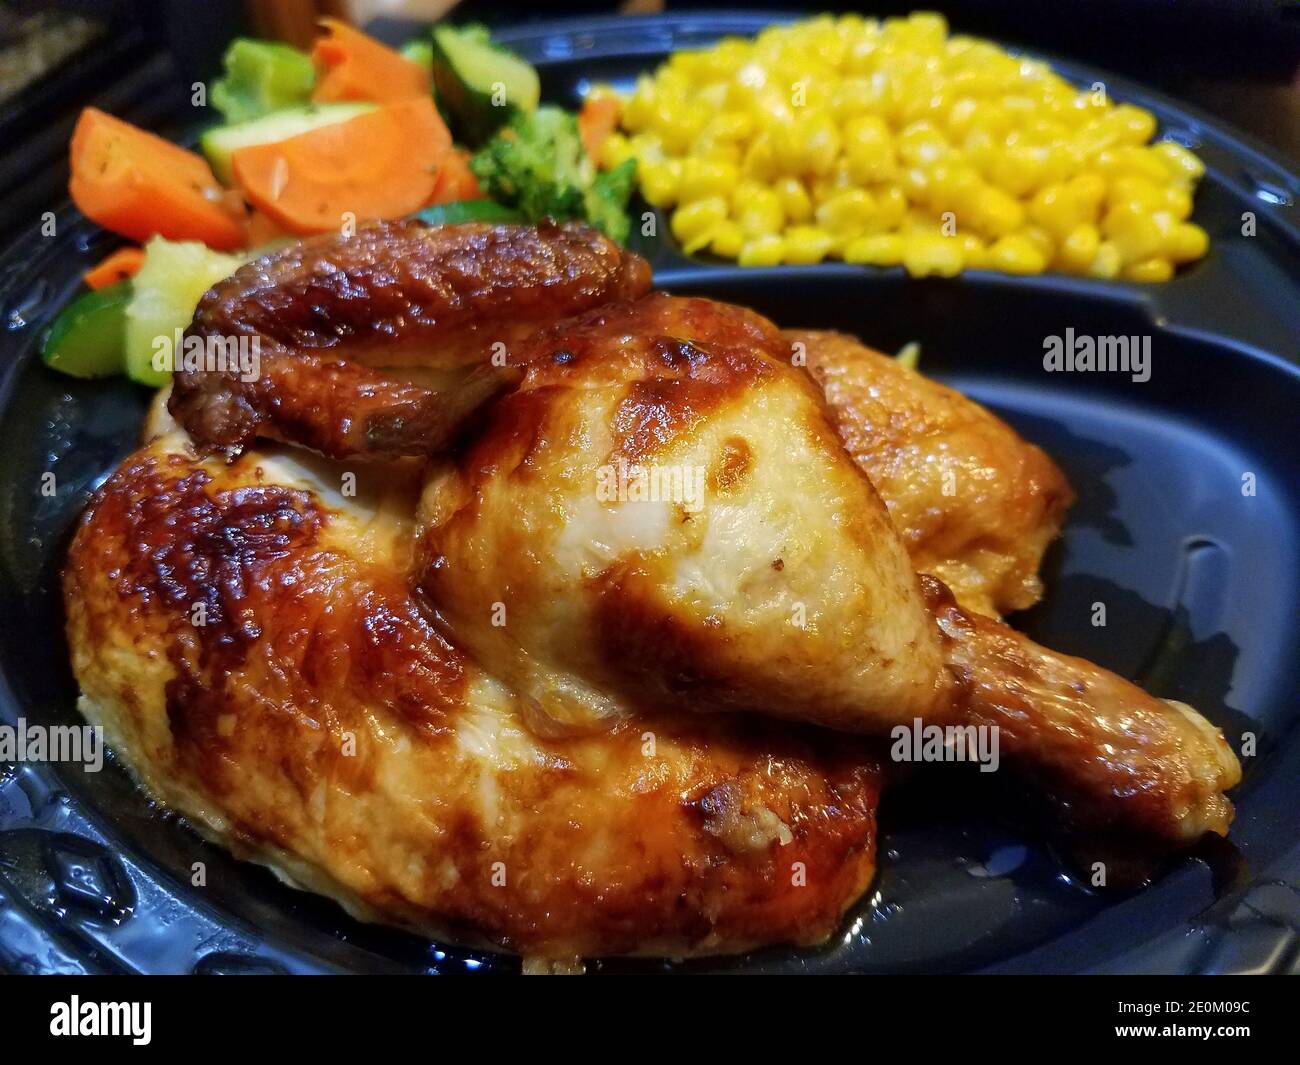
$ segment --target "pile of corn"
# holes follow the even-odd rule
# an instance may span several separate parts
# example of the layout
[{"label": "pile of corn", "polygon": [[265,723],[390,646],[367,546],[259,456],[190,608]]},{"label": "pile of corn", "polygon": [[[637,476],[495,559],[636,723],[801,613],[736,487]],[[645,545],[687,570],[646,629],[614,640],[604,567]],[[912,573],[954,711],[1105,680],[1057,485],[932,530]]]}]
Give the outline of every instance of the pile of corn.
[{"label": "pile of corn", "polygon": [[636,158],[640,188],[650,204],[672,210],[671,230],[689,254],[705,250],[748,266],[817,262],[829,256],[855,263],[904,266],[912,275],[951,275],[970,267],[1033,275],[1051,269],[1102,278],[1163,282],[1177,265],[1203,257],[1209,244],[1204,229],[1187,221],[1203,163],[1172,141],[1151,145],[1157,122],[1147,110],[1109,101],[1103,85],[1075,88],[1043,63],[1018,58],[986,41],[949,34],[944,18],[930,13],[879,22],[858,16],[824,17],[767,29],[752,41],[730,37],[709,50],[678,52],[621,100],[620,128],[602,147],[602,166]]}]

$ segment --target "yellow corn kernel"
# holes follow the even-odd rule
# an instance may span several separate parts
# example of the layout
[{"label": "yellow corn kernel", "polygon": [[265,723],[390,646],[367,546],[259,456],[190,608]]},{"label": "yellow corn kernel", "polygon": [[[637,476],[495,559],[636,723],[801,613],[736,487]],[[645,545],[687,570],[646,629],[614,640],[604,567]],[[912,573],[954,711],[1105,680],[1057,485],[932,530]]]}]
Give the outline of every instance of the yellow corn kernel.
[{"label": "yellow corn kernel", "polygon": [[989,236],[996,238],[1007,234],[1024,224],[1025,212],[1020,202],[1001,189],[990,186],[980,191],[975,197],[973,209],[975,227]]},{"label": "yellow corn kernel", "polygon": [[1139,205],[1132,203],[1116,204],[1107,211],[1102,224],[1103,232],[1118,248],[1125,264],[1147,259],[1159,253],[1176,222],[1171,214],[1164,212],[1149,213]]},{"label": "yellow corn kernel", "polygon": [[816,221],[824,229],[834,235],[843,236],[856,236],[868,227],[875,215],[875,203],[870,193],[861,189],[846,189],[823,201],[816,210]]},{"label": "yellow corn kernel", "polygon": [[796,225],[786,229],[784,237],[785,247],[782,259],[786,264],[813,264],[822,261],[830,251],[833,243],[832,236],[816,226]]},{"label": "yellow corn kernel", "polygon": [[977,99],[971,96],[961,96],[954,101],[944,117],[944,122],[950,136],[960,142],[976,126],[981,104]]},{"label": "yellow corn kernel", "polygon": [[1030,224],[1022,228],[1019,233],[1032,243],[1039,251],[1047,262],[1051,261],[1056,253],[1056,244],[1051,235],[1042,227]]},{"label": "yellow corn kernel", "polygon": [[1036,245],[1028,238],[1020,234],[1013,233],[1000,237],[989,249],[989,264],[992,268],[1009,273],[1029,275],[1042,273],[1046,269],[1047,259]]},{"label": "yellow corn kernel", "polygon": [[755,127],[755,121],[753,115],[747,111],[729,110],[716,114],[706,125],[700,136],[715,141],[732,142],[743,141],[750,137]]},{"label": "yellow corn kernel", "polygon": [[876,211],[875,225],[882,229],[890,229],[896,227],[906,214],[908,207],[908,200],[902,189],[895,185],[889,185],[875,192]]},{"label": "yellow corn kernel", "polygon": [[905,244],[903,237],[895,232],[861,237],[849,243],[844,252],[844,259],[848,263],[881,266],[893,266],[902,263]]},{"label": "yellow corn kernel", "polygon": [[657,134],[649,132],[643,132],[634,135],[629,140],[629,145],[633,156],[641,163],[649,161],[658,161],[665,158],[662,141]]},{"label": "yellow corn kernel", "polygon": [[1119,250],[1111,241],[1102,241],[1092,263],[1085,272],[1091,277],[1112,280],[1118,276],[1122,264]]},{"label": "yellow corn kernel", "polygon": [[781,262],[785,251],[784,239],[774,234],[769,234],[746,241],[737,255],[738,265],[748,267],[774,266]]},{"label": "yellow corn kernel", "polygon": [[1173,275],[1173,264],[1166,258],[1154,257],[1142,261],[1128,264],[1123,270],[1123,277],[1128,280],[1141,283],[1156,283],[1170,280]]},{"label": "yellow corn kernel", "polygon": [[955,237],[948,237],[936,234],[918,232],[908,236],[904,242],[902,262],[910,276],[919,277],[934,275],[951,277],[960,272],[963,266],[962,246]]},{"label": "yellow corn kernel", "polygon": [[620,165],[629,158],[633,157],[631,145],[627,137],[622,133],[615,131],[608,136],[601,148],[599,163],[603,169],[612,169]]},{"label": "yellow corn kernel", "polygon": [[633,92],[625,101],[621,110],[620,123],[626,131],[634,133],[643,129],[649,124],[654,107],[655,99],[654,82],[647,76],[643,75],[638,80]]},{"label": "yellow corn kernel", "polygon": [[982,269],[988,265],[988,247],[981,239],[972,233],[966,232],[950,238],[959,242],[961,249],[963,265],[963,269]]},{"label": "yellow corn kernel", "polygon": [[777,180],[772,187],[779,199],[786,219],[793,223],[801,223],[806,221],[812,216],[813,208],[807,189],[798,178],[786,177]]},{"label": "yellow corn kernel", "polygon": [[1017,142],[1006,146],[999,154],[993,156],[986,177],[1006,193],[1015,197],[1023,196],[1040,186],[1048,175],[1051,159],[1050,150],[1043,146]]},{"label": "yellow corn kernel", "polygon": [[685,153],[700,135],[712,116],[709,108],[701,102],[697,101],[674,107],[663,107],[656,112],[655,128],[662,136],[666,150],[671,154]]},{"label": "yellow corn kernel", "polygon": [[1145,211],[1150,212],[1166,209],[1168,202],[1165,186],[1152,182],[1149,178],[1132,175],[1122,175],[1115,178],[1111,184],[1108,194],[1108,199],[1111,204],[1130,203]]},{"label": "yellow corn kernel", "polygon": [[1067,188],[1077,199],[1080,204],[1087,206],[1094,217],[1106,198],[1108,188],[1106,179],[1100,174],[1093,171],[1085,171],[1072,177],[1067,183]]},{"label": "yellow corn kernel", "polygon": [[1124,176],[1142,177],[1159,186],[1170,180],[1170,167],[1163,157],[1152,149],[1123,145],[1118,147],[1107,149],[1097,154],[1094,164],[1098,171],[1112,180]]},{"label": "yellow corn kernel", "polygon": [[929,200],[933,178],[929,171],[919,167],[911,167],[901,171],[898,176],[899,183],[911,203],[925,203]]},{"label": "yellow corn kernel", "polygon": [[759,181],[767,181],[775,175],[777,168],[773,139],[769,131],[762,131],[755,136],[746,150],[742,164],[742,172],[746,177]]},{"label": "yellow corn kernel", "polygon": [[1192,195],[1186,190],[1175,186],[1169,186],[1164,189],[1164,201],[1163,208],[1180,221],[1185,220],[1190,216],[1193,205]]},{"label": "yellow corn kernel", "polygon": [[691,157],[682,160],[678,197],[683,203],[714,196],[728,197],[737,186],[740,177],[738,169],[729,163]]},{"label": "yellow corn kernel", "polygon": [[737,186],[731,198],[731,215],[740,225],[747,237],[753,238],[765,235],[779,233],[786,220],[779,196],[774,190],[763,186],[748,183]]},{"label": "yellow corn kernel", "polygon": [[714,227],[709,248],[715,254],[726,259],[736,259],[745,243],[745,234],[737,222],[727,220]]},{"label": "yellow corn kernel", "polygon": [[1208,236],[1205,230],[1193,223],[1181,222],[1173,227],[1165,243],[1164,249],[1170,260],[1177,265],[1197,260],[1203,257],[1208,249]]},{"label": "yellow corn kernel", "polygon": [[647,202],[656,207],[668,207],[677,202],[683,164],[681,160],[672,159],[639,163],[638,171],[642,193]]},{"label": "yellow corn kernel", "polygon": [[674,236],[684,245],[709,232],[719,223],[727,219],[727,203],[721,196],[715,196],[685,204],[675,210],[671,220],[671,229]]},{"label": "yellow corn kernel", "polygon": [[919,120],[910,124],[900,131],[896,142],[898,155],[907,165],[924,167],[931,166],[952,150],[947,139],[933,123],[925,120]]},{"label": "yellow corn kernel", "polygon": [[1171,174],[1186,184],[1193,184],[1201,178],[1205,171],[1204,163],[1192,152],[1181,145],[1171,141],[1162,141],[1152,147],[1151,151],[1166,164]]},{"label": "yellow corn kernel", "polygon": [[1057,260],[1062,267],[1071,272],[1078,273],[1085,273],[1095,260],[1101,241],[1100,233],[1096,226],[1090,223],[1083,223],[1074,228],[1065,238],[1059,247]]},{"label": "yellow corn kernel", "polygon": [[875,115],[862,115],[852,119],[845,125],[843,143],[849,171],[854,181],[862,184],[889,180],[895,172],[897,166],[892,138],[888,127],[882,119]]},{"label": "yellow corn kernel", "polygon": [[834,167],[840,153],[842,141],[839,129],[829,115],[819,112],[807,117],[799,124],[802,141],[802,152],[805,171],[815,174],[823,175],[831,172]]},{"label": "yellow corn kernel", "polygon": [[883,87],[865,77],[846,77],[836,87],[831,103],[831,108],[836,119],[843,122],[857,115],[874,110],[880,103],[883,97]]},{"label": "yellow corn kernel", "polygon": [[966,164],[943,161],[932,167],[927,193],[930,206],[939,211],[951,210],[960,214],[973,210],[984,184],[977,172]]},{"label": "yellow corn kernel", "polygon": [[1078,226],[1091,220],[1095,215],[1095,209],[1086,204],[1065,185],[1054,183],[1039,189],[1030,201],[1027,212],[1032,221],[1054,235],[1065,236]]},{"label": "yellow corn kernel", "polygon": [[1118,129],[1120,142],[1132,145],[1146,145],[1156,131],[1156,119],[1150,112],[1142,108],[1126,103],[1117,106],[1108,114],[1108,121]]}]

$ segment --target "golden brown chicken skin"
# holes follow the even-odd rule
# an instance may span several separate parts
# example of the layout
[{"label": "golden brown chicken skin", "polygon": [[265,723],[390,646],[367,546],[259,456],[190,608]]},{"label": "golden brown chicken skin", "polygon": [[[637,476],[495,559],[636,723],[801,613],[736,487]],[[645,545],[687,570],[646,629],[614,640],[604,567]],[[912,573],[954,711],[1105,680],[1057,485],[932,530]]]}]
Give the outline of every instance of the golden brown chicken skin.
[{"label": "golden brown chicken skin", "polygon": [[[938,581],[919,578],[871,482],[840,444],[816,389],[790,364],[788,347],[772,325],[751,312],[712,301],[652,295],[633,304],[596,311],[535,337],[520,389],[501,400],[463,458],[434,469],[422,505],[427,555],[422,583],[451,637],[498,670],[528,707],[558,730],[592,728],[648,708],[698,712],[742,710],[881,737],[913,724],[995,724],[1009,735],[1006,760],[1068,805],[1070,820],[1088,827],[1119,827],[1180,843],[1227,828],[1232,809],[1222,793],[1240,779],[1239,765],[1220,733],[1199,716],[1157,699],[1096,666],[1048,651],[1004,626],[961,610]],[[628,489],[657,474],[660,491],[608,493],[610,471],[627,471]]]},{"label": "golden brown chicken skin", "polygon": [[[433,453],[444,447],[471,413],[518,377],[505,363],[505,352],[540,327],[606,302],[641,295],[650,285],[649,265],[587,226],[575,224],[430,226],[412,220],[366,224],[350,236],[324,236],[299,242],[248,264],[204,294],[186,338],[257,338],[260,374],[253,380],[206,369],[176,372],[170,411],[201,445],[234,456],[260,434],[288,441],[333,457],[390,458]],[[393,370],[415,368],[448,371],[447,387],[432,388]]]},{"label": "golden brown chicken skin", "polygon": [[1038,572],[1045,549],[1057,535],[1073,495],[1062,473],[1048,456],[979,404],[841,333],[795,329],[784,334],[789,344],[802,344],[808,372],[822,390],[841,441],[881,495],[918,571],[942,579],[962,606],[994,617],[1033,605],[1043,594]]},{"label": "golden brown chicken skin", "polygon": [[504,686],[439,635],[408,590],[416,485],[410,470],[363,472],[355,499],[338,495],[340,468],[283,451],[250,451],[232,465],[197,457],[183,434],[171,433],[132,455],[96,494],[76,535],[65,574],[68,634],[85,711],[154,796],[242,856],[266,862],[291,882],[333,896],[361,917],[549,959],[624,953],[683,955],[732,952],[774,942],[817,943],[830,935],[873,876],[878,770],[869,754],[846,739],[740,717],[631,719],[595,736],[543,738],[529,731]]}]

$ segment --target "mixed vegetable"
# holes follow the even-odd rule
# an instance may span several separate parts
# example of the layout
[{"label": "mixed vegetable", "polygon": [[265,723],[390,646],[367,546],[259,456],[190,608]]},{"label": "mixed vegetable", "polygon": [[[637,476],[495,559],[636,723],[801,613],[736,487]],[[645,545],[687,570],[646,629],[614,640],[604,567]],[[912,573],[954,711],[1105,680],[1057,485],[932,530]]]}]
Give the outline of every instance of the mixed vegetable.
[{"label": "mixed vegetable", "polygon": [[46,337],[46,364],[78,377],[124,373],[146,385],[162,384],[167,374],[154,366],[153,340],[188,325],[202,292],[265,247],[314,234],[338,231],[367,220],[416,216],[431,224],[581,219],[624,241],[636,164],[599,171],[585,148],[578,118],[556,107],[541,107],[537,72],[478,26],[438,26],[427,36],[396,51],[337,20],[327,18],[310,54],[280,43],[240,39],[225,52],[223,75],[211,85],[210,102],[225,121],[203,133],[195,153],[90,107],[82,113],[72,137],[70,193],[85,216],[131,241],[85,275],[90,291],[63,311]]},{"label": "mixed vegetable", "polygon": [[187,324],[203,291],[261,248],[377,218],[418,217],[432,224],[583,219],[622,243],[630,234],[628,203],[635,184],[650,204],[671,210],[671,230],[688,253],[705,250],[748,266],[817,262],[827,257],[948,276],[970,267],[1031,274],[1053,269],[1102,278],[1160,282],[1207,252],[1208,236],[1188,218],[1203,163],[1176,142],[1151,143],[1157,126],[1151,113],[1072,86],[1043,63],[1026,61],[976,39],[950,35],[941,15],[916,14],[899,20],[825,16],[763,31],[753,41],[730,38],[707,50],[678,52],[625,97],[597,87],[577,114],[541,104],[538,72],[479,27],[441,25],[397,51],[329,17],[310,54],[283,44],[241,39],[231,44],[209,98],[225,121],[202,134],[196,154],[90,107],[82,113],[72,139],[70,192],[84,215],[139,245],[120,249],[85,276],[92,291],[64,310],[45,341],[46,363],[78,377],[124,372],[146,384],[163,381],[144,348],[148,330]]}]

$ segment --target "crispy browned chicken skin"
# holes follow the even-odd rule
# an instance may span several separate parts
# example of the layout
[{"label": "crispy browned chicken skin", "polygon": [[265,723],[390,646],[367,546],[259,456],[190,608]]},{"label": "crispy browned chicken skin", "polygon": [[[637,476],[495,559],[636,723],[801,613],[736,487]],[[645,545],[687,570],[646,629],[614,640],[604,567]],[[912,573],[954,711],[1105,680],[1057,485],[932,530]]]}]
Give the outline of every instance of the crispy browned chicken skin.
[{"label": "crispy browned chicken skin", "polygon": [[964,607],[992,616],[1030,607],[1042,596],[1038,572],[1045,549],[1057,535],[1073,496],[1065,477],[1050,458],[982,406],[842,333],[796,329],[783,334],[791,344],[802,344],[808,372],[821,388],[842,444],[879,491],[918,571],[942,579]]},{"label": "crispy browned chicken skin", "polygon": [[[610,273],[602,257],[586,313],[549,325],[542,291],[501,301],[519,385],[487,407],[455,453],[363,468],[356,497],[339,493],[343,468],[294,448],[267,448],[228,462],[170,431],[127,460],[97,494],[74,541],[64,577],[70,645],[86,708],[151,792],[228,844],[365,915],[551,958],[593,953],[703,953],[825,938],[872,877],[877,769],[862,739],[914,722],[998,726],[1006,759],[1062,802],[1073,825],[1127,829],[1175,845],[1227,827],[1239,766],[1219,733],[1191,710],[1157,700],[1094,665],[1047,651],[997,622],[960,608],[940,581],[920,576],[865,468],[881,456],[850,456],[813,380],[790,365],[788,340],[758,314],[705,300],[614,297],[643,287],[637,260]],[[296,268],[251,304],[285,307],[286,321],[312,321],[305,347],[285,347],[262,392],[201,382],[173,408],[199,419],[254,399],[252,426],[334,454],[425,454],[389,394],[360,387],[362,424],[396,426],[380,446],[327,400],[293,406],[319,384],[307,374],[319,340],[365,319],[364,302],[314,306]],[[491,301],[468,311],[443,348],[434,315],[410,329],[390,318],[396,354],[346,338],[333,365],[453,363],[480,342],[492,319]],[[457,238],[429,237],[420,277],[494,270],[500,258],[464,258]],[[690,497],[602,492],[630,470],[676,470]],[[407,243],[360,243],[363,278],[411,273]],[[255,335],[296,344],[270,312]],[[340,245],[322,272],[347,271],[353,253]],[[906,450],[909,436],[883,434],[880,447]]]},{"label": "crispy browned chicken skin", "polygon": [[[427,226],[417,221],[369,223],[350,236],[325,236],[299,242],[248,264],[204,295],[186,336],[258,338],[261,376],[248,382],[236,373],[177,372],[170,411],[200,444],[233,457],[260,433],[290,441],[332,457],[391,458],[440,451],[473,411],[518,377],[502,356],[536,328],[612,300],[638,296],[650,288],[650,267],[589,227],[572,224]],[[448,387],[430,388],[385,371],[411,367],[449,371]]]}]

